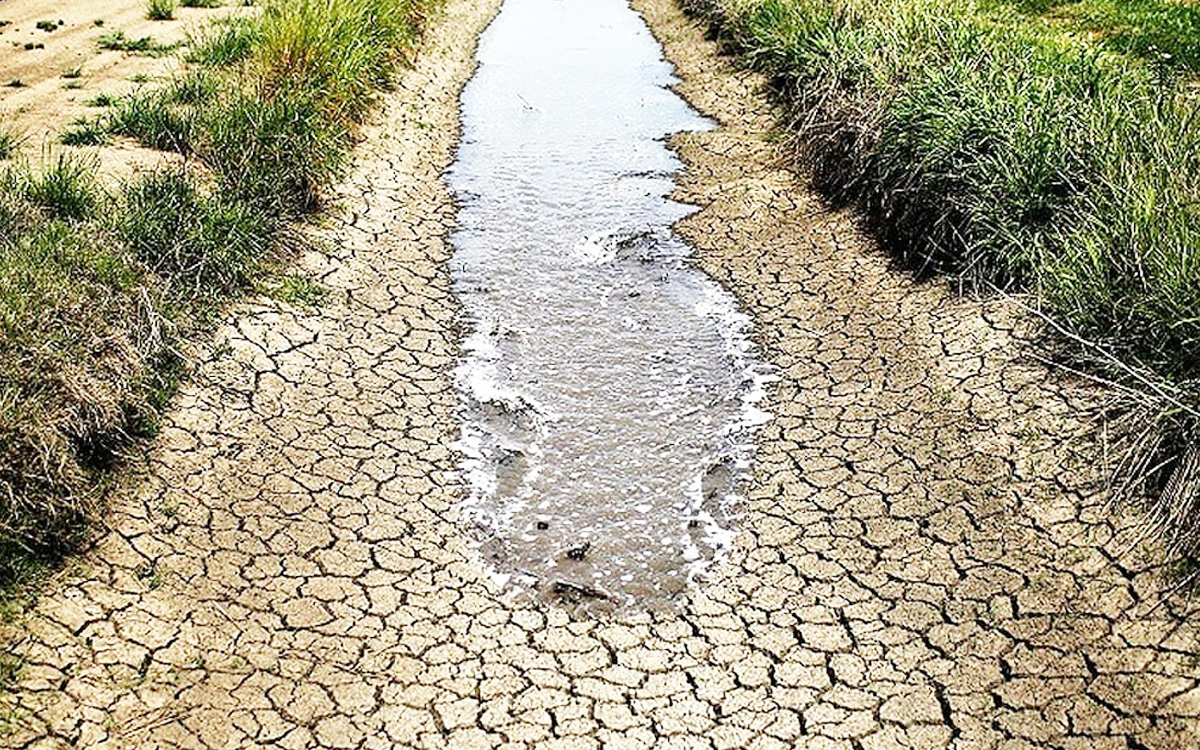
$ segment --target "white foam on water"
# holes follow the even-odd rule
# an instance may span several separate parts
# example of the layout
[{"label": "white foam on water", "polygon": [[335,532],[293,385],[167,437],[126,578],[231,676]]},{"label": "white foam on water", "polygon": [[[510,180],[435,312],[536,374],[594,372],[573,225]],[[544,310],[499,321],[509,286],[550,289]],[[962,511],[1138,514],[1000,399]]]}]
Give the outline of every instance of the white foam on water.
[{"label": "white foam on water", "polygon": [[695,209],[664,199],[680,163],[663,142],[671,131],[712,127],[666,87],[676,80],[642,21],[620,0],[508,0],[480,44],[480,69],[463,94],[463,144],[449,179],[462,205],[451,270],[469,326],[455,380],[462,397],[462,430],[457,445],[469,494],[462,509],[478,531],[477,547],[497,586],[533,592],[567,606],[593,611],[674,605],[707,577],[733,544],[741,489],[753,457],[755,428],[771,418],[760,406],[772,376],[755,360],[750,321],[730,294],[687,262],[691,251],[668,227]]}]

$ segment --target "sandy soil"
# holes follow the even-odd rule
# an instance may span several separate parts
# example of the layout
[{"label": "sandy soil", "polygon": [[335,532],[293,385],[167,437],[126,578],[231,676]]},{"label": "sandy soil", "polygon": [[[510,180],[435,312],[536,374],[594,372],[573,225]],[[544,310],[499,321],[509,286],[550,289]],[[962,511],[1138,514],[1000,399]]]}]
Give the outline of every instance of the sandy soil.
[{"label": "sandy soil", "polygon": [[[95,116],[100,110],[87,104],[99,94],[120,95],[171,77],[184,64],[176,54],[156,57],[99,49],[98,40],[103,34],[120,31],[133,40],[148,36],[165,45],[185,42],[189,33],[197,33],[209,19],[243,11],[238,7],[178,8],[172,20],[154,22],[146,17],[144,0],[107,0],[83,3],[60,0],[0,0],[0,123],[23,136],[22,154],[36,160],[51,151],[65,150],[95,156],[101,163],[101,175],[114,180],[135,170],[154,166],[170,156],[118,139],[109,146],[68,148],[57,143],[59,135],[77,118]],[[49,22],[53,28],[38,28],[38,22]]]}]

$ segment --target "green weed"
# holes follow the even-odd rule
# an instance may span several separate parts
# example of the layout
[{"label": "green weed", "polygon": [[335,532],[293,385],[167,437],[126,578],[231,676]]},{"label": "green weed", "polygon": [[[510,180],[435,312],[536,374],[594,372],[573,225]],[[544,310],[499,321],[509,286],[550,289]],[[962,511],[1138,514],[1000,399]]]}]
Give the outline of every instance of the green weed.
[{"label": "green weed", "polygon": [[11,159],[18,150],[23,141],[23,137],[15,131],[7,127],[0,126],[0,161]]},{"label": "green weed", "polygon": [[277,300],[297,307],[308,308],[320,307],[327,300],[329,293],[329,288],[308,277],[295,274],[287,274],[278,279],[278,281],[264,289],[267,294]]},{"label": "green weed", "polygon": [[149,20],[169,20],[173,18],[175,9],[177,8],[177,0],[147,0],[146,5],[146,15]]},{"label": "green weed", "polygon": [[[26,550],[0,544],[0,623],[11,623],[27,611],[36,600],[36,586],[51,569],[51,561],[32,555]],[[4,677],[0,674],[0,690],[7,686]],[[0,673],[7,671],[0,666]]]},{"label": "green weed", "polygon": [[60,136],[60,142],[65,145],[76,146],[96,146],[105,144],[108,140],[108,129],[103,123],[96,119],[78,118],[71,123],[71,127]]},{"label": "green weed", "polygon": [[249,57],[256,43],[262,37],[257,19],[239,18],[220,19],[210,25],[200,36],[191,40],[188,46],[189,51],[187,58],[190,62],[213,66],[226,66],[241,62]]},{"label": "green weed", "polygon": [[20,655],[6,651],[0,652],[0,689],[8,689],[15,685],[19,680],[26,666],[26,661]]},{"label": "green weed", "polygon": [[158,43],[152,36],[146,36],[135,39],[129,39],[122,30],[102,35],[97,41],[100,48],[106,50],[112,50],[140,54],[153,57],[159,57],[171,53],[179,47],[179,43],[169,44]]}]

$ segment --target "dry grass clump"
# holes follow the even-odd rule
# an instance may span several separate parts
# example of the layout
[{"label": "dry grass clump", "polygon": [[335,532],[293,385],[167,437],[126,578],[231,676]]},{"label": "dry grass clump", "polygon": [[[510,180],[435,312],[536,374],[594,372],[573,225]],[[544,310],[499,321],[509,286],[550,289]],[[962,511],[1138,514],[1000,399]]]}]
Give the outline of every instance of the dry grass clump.
[{"label": "dry grass clump", "polygon": [[120,248],[113,248],[93,216],[101,200],[90,165],[61,155],[41,172],[20,164],[0,171],[0,579],[8,572],[15,549],[43,553],[75,539],[97,496],[91,490],[99,449],[140,400],[132,393],[142,374],[139,364],[156,314],[143,306],[139,279]]}]

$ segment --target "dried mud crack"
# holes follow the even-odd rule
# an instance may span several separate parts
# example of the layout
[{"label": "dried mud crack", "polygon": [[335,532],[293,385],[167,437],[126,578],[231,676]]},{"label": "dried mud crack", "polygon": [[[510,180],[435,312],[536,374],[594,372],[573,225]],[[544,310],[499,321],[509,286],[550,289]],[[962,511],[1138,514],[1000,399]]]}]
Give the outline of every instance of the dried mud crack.
[{"label": "dried mud crack", "polygon": [[446,266],[453,209],[440,175],[451,159],[458,90],[470,72],[473,44],[499,0],[454,0],[425,53],[385,103],[342,190],[341,209],[321,232],[330,249],[302,261],[335,291],[333,303],[314,313],[262,301],[237,310],[193,383],[181,393],[142,471],[114,498],[107,531],[7,640],[26,668],[3,700],[7,747],[844,748],[1193,748],[1200,742],[1200,671],[1187,603],[1168,594],[1157,549],[1137,543],[1136,520],[1110,511],[1083,414],[1096,395],[1021,358],[1026,327],[1006,302],[969,302],[891,272],[844,214],[828,212],[779,167],[764,135],[773,124],[754,78],[734,73],[668,0],[637,0],[684,78],[680,91],[722,128],[676,139],[688,169],[679,193],[703,209],[679,225],[706,271],[733,290],[756,320],[764,352],[781,375],[735,548],[681,613],[573,620],[560,610],[504,594],[488,580],[455,508],[462,491],[454,457],[456,313]]}]

